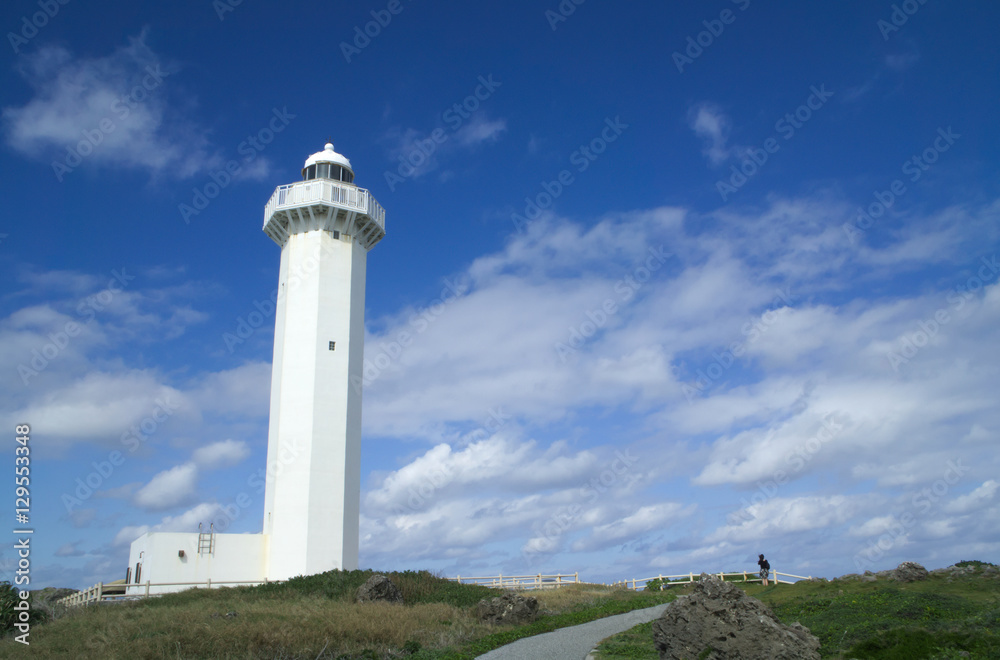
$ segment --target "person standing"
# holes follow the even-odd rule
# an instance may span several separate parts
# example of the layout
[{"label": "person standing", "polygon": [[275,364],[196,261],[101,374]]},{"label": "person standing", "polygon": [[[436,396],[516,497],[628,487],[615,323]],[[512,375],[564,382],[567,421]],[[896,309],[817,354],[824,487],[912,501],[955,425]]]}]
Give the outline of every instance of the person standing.
[{"label": "person standing", "polygon": [[770,565],[768,561],[765,558],[763,554],[759,554],[759,558],[758,563],[760,570],[759,574],[762,581],[763,586],[768,586],[768,580]]}]

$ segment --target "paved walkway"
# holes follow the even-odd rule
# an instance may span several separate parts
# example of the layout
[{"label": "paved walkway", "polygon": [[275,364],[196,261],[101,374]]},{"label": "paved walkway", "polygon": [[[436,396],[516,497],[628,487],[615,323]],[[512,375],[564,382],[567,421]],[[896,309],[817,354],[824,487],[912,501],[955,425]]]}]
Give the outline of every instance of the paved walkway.
[{"label": "paved walkway", "polygon": [[668,604],[656,606],[600,619],[594,621],[522,639],[479,656],[476,660],[582,660],[605,638],[627,630],[637,625],[651,621],[659,617]]}]

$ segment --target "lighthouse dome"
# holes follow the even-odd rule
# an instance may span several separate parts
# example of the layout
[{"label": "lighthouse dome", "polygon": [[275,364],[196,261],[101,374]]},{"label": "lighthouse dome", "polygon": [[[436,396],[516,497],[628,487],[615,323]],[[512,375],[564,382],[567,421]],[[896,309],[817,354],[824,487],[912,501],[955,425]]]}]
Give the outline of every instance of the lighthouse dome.
[{"label": "lighthouse dome", "polygon": [[332,143],[327,142],[322,151],[310,155],[306,160],[302,170],[303,180],[327,179],[349,183],[353,183],[354,174],[349,160],[343,155],[336,152]]}]

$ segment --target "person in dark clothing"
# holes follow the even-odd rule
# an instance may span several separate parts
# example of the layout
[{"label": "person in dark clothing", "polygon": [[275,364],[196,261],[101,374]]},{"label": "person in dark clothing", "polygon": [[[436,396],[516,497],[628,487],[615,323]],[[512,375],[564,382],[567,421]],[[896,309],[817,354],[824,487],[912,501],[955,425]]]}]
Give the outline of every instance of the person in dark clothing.
[{"label": "person in dark clothing", "polygon": [[768,561],[765,558],[763,554],[759,554],[758,564],[760,567],[760,575],[762,582],[763,586],[768,586],[768,580],[770,565]]}]

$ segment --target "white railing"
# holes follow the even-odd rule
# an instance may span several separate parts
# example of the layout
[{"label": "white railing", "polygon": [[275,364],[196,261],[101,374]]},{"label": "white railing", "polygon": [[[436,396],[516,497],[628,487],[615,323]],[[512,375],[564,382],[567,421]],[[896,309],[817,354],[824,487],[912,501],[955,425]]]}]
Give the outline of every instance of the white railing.
[{"label": "white railing", "polygon": [[542,574],[528,575],[501,575],[480,577],[460,576],[448,579],[461,584],[471,584],[496,588],[517,589],[551,589],[579,583],[578,573],[572,574],[560,574],[546,575]]},{"label": "white railing", "polygon": [[[100,583],[59,600],[55,603],[70,607],[105,601],[140,599],[163,594],[150,593],[151,587],[178,586],[193,588],[207,588],[246,585],[258,585],[281,581],[265,579],[252,581],[214,581],[210,579],[203,582],[186,582],[125,584],[121,582],[109,583]],[[570,574],[499,575],[491,576],[458,576],[446,579],[459,583],[509,589],[551,589],[574,584],[581,584],[578,573]],[[610,585],[635,590],[644,589],[649,581],[658,580],[675,584],[686,584],[699,581],[700,574],[690,573],[678,575],[660,575],[616,582]],[[757,573],[743,571],[734,573],[711,573],[724,580],[747,582],[762,582]],[[796,580],[811,580],[812,576],[801,576],[773,571],[769,579],[776,584],[794,584]]]},{"label": "white railing", "polygon": [[58,600],[56,604],[72,607],[96,602],[139,599],[162,595],[161,593],[150,593],[151,587],[178,586],[193,588],[208,588],[238,585],[259,585],[271,582],[281,582],[277,580],[233,581],[213,581],[209,579],[204,582],[192,583],[188,582],[154,583],[149,582],[134,584],[126,584],[121,582],[109,583],[100,583]]},{"label": "white railing", "polygon": [[311,180],[279,186],[275,191],[265,207],[264,218],[265,227],[275,211],[282,207],[296,207],[318,202],[325,202],[362,211],[371,217],[380,228],[385,229],[385,211],[368,190],[349,185],[340,184],[326,180]]},{"label": "white railing", "polygon": [[[697,582],[701,574],[689,573],[678,575],[659,575],[646,578],[627,580],[612,583],[612,586],[623,586],[628,589],[633,590],[644,589],[647,583],[653,580],[658,580],[672,584],[685,584]],[[711,573],[722,580],[749,582],[763,582],[757,573],[744,571],[732,573]],[[769,580],[777,584],[793,584],[798,580],[810,580],[812,576],[801,576],[771,571]],[[781,580],[781,576],[792,579]]]}]

